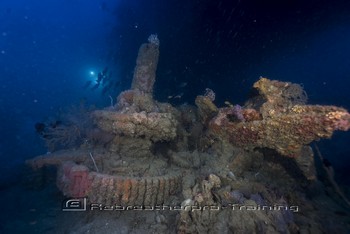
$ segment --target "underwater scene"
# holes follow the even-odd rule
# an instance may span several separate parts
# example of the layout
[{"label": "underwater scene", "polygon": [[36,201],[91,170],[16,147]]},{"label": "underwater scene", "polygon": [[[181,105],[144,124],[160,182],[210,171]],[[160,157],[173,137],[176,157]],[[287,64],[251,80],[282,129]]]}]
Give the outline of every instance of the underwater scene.
[{"label": "underwater scene", "polygon": [[350,233],[350,2],[343,0],[278,1],[238,0],[90,0],[52,0],[48,1],[2,0],[0,4],[0,128],[1,132],[0,151],[1,162],[0,193],[2,211],[0,215],[0,233],[262,233]]}]

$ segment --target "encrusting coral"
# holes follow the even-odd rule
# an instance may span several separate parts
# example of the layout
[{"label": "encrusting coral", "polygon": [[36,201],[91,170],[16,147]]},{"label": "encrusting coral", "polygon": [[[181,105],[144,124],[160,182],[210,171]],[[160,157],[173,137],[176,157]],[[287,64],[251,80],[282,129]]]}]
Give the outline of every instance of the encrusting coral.
[{"label": "encrusting coral", "polygon": [[[131,89],[121,93],[118,98],[118,102],[113,110],[109,109],[94,111],[91,115],[98,128],[114,136],[107,151],[102,147],[102,154],[97,147],[76,151],[60,151],[47,156],[39,156],[27,162],[34,168],[39,168],[45,165],[55,165],[59,167],[57,182],[59,188],[66,196],[75,197],[89,196],[90,202],[103,202],[110,205],[120,202],[126,204],[151,205],[155,203],[164,203],[169,196],[179,191],[181,187],[181,173],[172,170],[164,171],[164,168],[167,164],[165,159],[155,159],[151,151],[154,142],[173,140],[177,135],[178,120],[174,115],[179,114],[176,109],[167,104],[159,103],[153,100],[153,86],[155,81],[159,52],[159,41],[156,35],[151,35],[147,43],[141,45],[138,55]],[[101,173],[94,171],[102,167]],[[141,165],[131,166],[141,161]]]},{"label": "encrusting coral", "polygon": [[247,148],[253,148],[257,147],[274,149],[282,155],[292,157],[298,157],[301,153],[302,147],[314,141],[323,138],[330,138],[335,130],[347,131],[350,127],[350,115],[345,109],[333,106],[307,105],[302,105],[299,101],[305,98],[300,98],[303,91],[293,87],[294,92],[286,94],[287,88],[295,85],[287,82],[273,81],[262,77],[254,86],[259,92],[261,99],[266,100],[259,108],[258,110],[242,109],[242,115],[246,116],[247,111],[261,113],[262,119],[247,119],[244,121],[232,121],[235,111],[233,107],[220,108],[218,114],[210,121],[209,126],[210,131],[217,137],[227,139],[233,144],[239,146]]},{"label": "encrusting coral", "polygon": [[112,175],[108,175],[92,172],[85,166],[76,164],[70,161],[69,161],[62,164],[58,173],[57,185],[64,195],[71,197],[89,197],[89,200],[107,205],[112,205],[119,204],[123,206],[131,206],[136,205],[140,206],[144,205],[151,206],[155,204],[163,204],[169,197],[171,195],[178,193],[181,186],[181,175],[178,173],[170,173],[165,176],[141,177],[136,177]]},{"label": "encrusting coral", "polygon": [[159,41],[157,35],[153,34],[148,38],[148,43],[141,45],[138,56],[134,73],[134,77],[131,86],[132,90],[138,90],[145,93],[149,94],[153,94],[153,87],[155,82],[157,65],[158,65],[159,51]]},{"label": "encrusting coral", "polygon": [[118,96],[117,111],[111,111],[105,110],[95,111],[93,115],[98,126],[102,129],[108,132],[112,132],[116,134],[121,134],[132,137],[144,137],[155,142],[158,141],[167,141],[175,138],[178,122],[174,115],[175,109],[167,109],[167,106],[156,102],[153,98],[153,86],[155,81],[159,52],[159,41],[155,35],[151,35],[148,43],[141,45],[136,63],[131,89],[123,92]]},{"label": "encrusting coral", "polygon": [[[317,180],[313,152],[309,144],[313,141],[323,138],[330,138],[335,130],[346,131],[350,129],[350,115],[345,109],[333,106],[306,105],[307,96],[301,85],[262,78],[252,86],[258,91],[258,95],[250,99],[243,106],[227,103],[226,107],[218,108],[214,103],[216,94],[208,88],[204,95],[198,95],[195,101],[197,106],[183,105],[176,108],[167,103],[160,103],[153,99],[153,87],[155,82],[159,53],[159,41],[157,35],[150,35],[148,42],[140,47],[136,63],[131,89],[119,93],[115,107],[93,111],[90,116],[94,123],[93,127],[94,139],[101,135],[105,136],[103,140],[95,140],[93,146],[89,140],[73,148],[40,156],[27,161],[35,170],[46,165],[58,166],[57,185],[66,197],[88,197],[89,202],[111,206],[148,206],[178,204],[182,207],[194,207],[200,210],[179,210],[176,220],[177,233],[216,232],[278,233],[319,232],[323,229],[311,219],[311,227],[306,221],[298,222],[293,218],[294,204],[308,206],[300,192],[302,186]],[[230,207],[231,202],[245,210],[223,209],[219,211],[201,208],[206,207]],[[271,204],[279,204],[288,209],[277,210],[273,208],[267,211],[260,208],[274,206]],[[246,208],[261,207],[253,212]],[[306,215],[299,214],[300,218],[309,219]]]},{"label": "encrusting coral", "polygon": [[174,116],[170,113],[159,113],[155,112],[147,113],[145,111],[141,112],[130,113],[124,114],[119,114],[113,111],[96,111],[94,114],[96,122],[100,128],[107,132],[112,132],[116,134],[123,134],[130,137],[144,137],[153,141],[171,140],[176,137],[176,133],[177,121]]}]

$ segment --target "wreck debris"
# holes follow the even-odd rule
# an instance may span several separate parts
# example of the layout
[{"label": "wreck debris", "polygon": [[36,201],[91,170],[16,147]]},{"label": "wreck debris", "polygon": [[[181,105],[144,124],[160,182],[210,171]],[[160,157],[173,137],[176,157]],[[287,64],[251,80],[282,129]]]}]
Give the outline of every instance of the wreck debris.
[{"label": "wreck debris", "polygon": [[268,80],[267,78],[262,78],[253,85],[258,88],[261,95],[265,97],[267,101],[261,106],[259,111],[262,116],[262,120],[255,120],[247,122],[238,122],[231,121],[230,116],[234,109],[228,107],[219,109],[217,116],[210,121],[209,126],[210,131],[218,137],[227,138],[232,144],[246,148],[253,148],[257,147],[274,149],[282,155],[292,157],[296,157],[300,155],[303,146],[322,138],[330,138],[335,130],[347,131],[350,127],[350,115],[345,109],[333,106],[305,105],[293,104],[295,99],[299,102],[301,98],[292,97],[286,95],[282,96],[276,95],[282,93],[292,84]]},{"label": "wreck debris", "polygon": [[103,110],[101,111],[95,111],[94,116],[98,126],[102,129],[107,132],[111,132],[119,135],[122,134],[126,136],[133,137],[144,137],[153,141],[171,140],[175,138],[176,136],[177,121],[174,116],[170,113],[160,113],[154,112],[148,113],[144,112],[138,112],[126,114],[122,113],[117,113],[114,111],[109,111]]},{"label": "wreck debris", "polygon": [[178,233],[226,233],[230,232],[237,233],[286,233],[298,231],[298,226],[295,224],[293,212],[295,212],[295,207],[291,206],[282,198],[273,198],[271,203],[279,205],[269,206],[268,200],[257,193],[246,194],[238,190],[234,190],[229,186],[223,187],[219,177],[211,173],[207,180],[203,180],[192,188],[195,195],[193,199],[187,199],[182,205],[190,209],[181,209],[178,225]]},{"label": "wreck debris", "polygon": [[160,141],[168,141],[176,138],[176,131],[178,123],[173,113],[167,109],[164,108],[165,106],[156,102],[153,98],[153,87],[156,76],[156,71],[159,54],[159,47],[158,38],[154,35],[150,37],[149,42],[141,45],[137,59],[131,89],[123,92],[118,96],[117,111],[104,110],[96,111],[93,114],[96,123],[100,128],[118,135],[123,135],[136,138],[141,137],[152,140],[153,142]]},{"label": "wreck debris", "polygon": [[212,98],[211,98],[208,96],[203,96],[199,95],[201,96],[197,96],[195,102],[198,108],[199,117],[200,117],[202,123],[206,125],[218,112],[218,108],[216,106],[213,102]]},{"label": "wreck debris", "polygon": [[315,165],[314,154],[312,148],[309,146],[303,146],[302,149],[301,154],[300,156],[295,158],[295,161],[298,166],[299,170],[300,169],[307,180],[312,181],[316,180],[317,178],[316,170]]},{"label": "wreck debris", "polygon": [[179,113],[176,109],[167,104],[158,103],[153,98],[153,91],[159,54],[159,41],[156,35],[150,35],[148,43],[141,45],[137,59],[131,89],[120,93],[116,107],[95,111],[90,115],[99,129],[113,136],[113,140],[109,141],[108,146],[97,147],[102,153],[95,153],[92,158],[91,146],[87,150],[75,151],[61,151],[51,156],[40,156],[27,162],[33,167],[39,168],[45,165],[54,165],[59,167],[57,182],[58,187],[66,196],[77,197],[88,196],[91,202],[104,202],[109,205],[119,201],[123,204],[152,205],[164,203],[169,196],[178,192],[181,187],[181,172],[173,170],[164,158],[156,158],[152,151],[153,144],[157,142],[170,141],[176,138],[177,134],[178,121],[176,117]]},{"label": "wreck debris", "polygon": [[159,53],[159,41],[156,35],[151,35],[148,40],[149,42],[141,45],[138,55],[135,68],[134,73],[133,81],[131,86],[132,90],[138,90],[147,94],[153,94],[153,87],[155,82],[156,76],[156,71],[158,63]]},{"label": "wreck debris", "polygon": [[[178,233],[224,233],[228,232],[247,233],[295,233],[312,229],[299,221],[298,226],[293,213],[299,207],[288,204],[302,204],[305,208],[308,203],[297,200],[304,197],[298,193],[301,186],[316,180],[316,174],[313,151],[308,144],[322,138],[330,138],[335,130],[347,131],[350,127],[350,115],[345,109],[331,106],[306,105],[307,95],[300,85],[262,78],[253,85],[260,95],[251,99],[243,106],[226,103],[227,107],[219,108],[213,103],[216,94],[210,89],[195,99],[196,106],[184,105],[176,108],[167,103],[160,103],[153,99],[153,91],[159,54],[159,38],[155,35],[151,35],[147,43],[141,46],[136,63],[131,89],[120,93],[115,106],[93,112],[90,116],[94,122],[93,137],[88,138],[100,144],[81,144],[79,149],[60,151],[47,155],[43,155],[27,161],[35,170],[49,164],[58,167],[57,186],[66,197],[88,197],[89,202],[113,206],[148,206],[176,204],[182,207],[172,225],[177,226]],[[157,225],[166,223],[166,217],[160,213],[155,218]],[[277,210],[272,204],[277,204],[287,209]],[[106,139],[98,141],[102,132]],[[268,212],[260,207],[272,207]],[[251,212],[246,207],[259,209]]]},{"label": "wreck debris", "polygon": [[123,206],[136,205],[138,206],[147,205],[163,204],[170,196],[179,192],[181,188],[181,175],[178,173],[170,173],[164,176],[150,177],[133,177],[113,175],[108,175],[90,171],[86,166],[76,164],[70,161],[68,161],[60,165],[57,178],[57,185],[64,195],[70,197],[89,197],[89,202],[110,205],[118,204]]},{"label": "wreck debris", "polygon": [[[26,164],[30,166],[34,169],[39,169],[47,165],[59,166],[63,163],[67,161],[74,161],[72,162],[78,163],[87,164],[88,161],[92,161],[89,155],[89,151],[85,149],[80,149],[78,150],[63,150],[48,154],[38,156],[32,159],[26,161]],[[94,155],[94,157],[95,161],[99,163],[101,161],[102,157],[102,156],[101,152],[96,151]]]},{"label": "wreck debris", "polygon": [[320,159],[322,163],[323,168],[326,172],[327,174],[327,178],[331,184],[334,190],[349,207],[350,207],[350,202],[349,200],[341,190],[334,178],[334,171],[331,165],[327,165],[323,162],[325,162],[325,160],[321,153],[316,143],[315,146],[314,144],[318,156]]}]

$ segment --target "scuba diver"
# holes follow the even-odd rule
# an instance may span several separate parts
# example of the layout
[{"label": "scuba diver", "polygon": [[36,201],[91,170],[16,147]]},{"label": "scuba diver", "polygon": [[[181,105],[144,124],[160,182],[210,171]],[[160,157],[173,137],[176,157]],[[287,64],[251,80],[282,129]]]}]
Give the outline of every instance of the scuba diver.
[{"label": "scuba diver", "polygon": [[[91,86],[90,90],[95,90],[102,86],[103,86],[102,92],[102,96],[110,92],[109,91],[113,92],[117,90],[121,83],[120,80],[113,79],[112,73],[113,72],[109,70],[107,66],[104,69],[98,73],[95,79],[95,81],[90,80],[86,82],[83,88],[86,89]],[[91,84],[94,83],[94,85]]]}]

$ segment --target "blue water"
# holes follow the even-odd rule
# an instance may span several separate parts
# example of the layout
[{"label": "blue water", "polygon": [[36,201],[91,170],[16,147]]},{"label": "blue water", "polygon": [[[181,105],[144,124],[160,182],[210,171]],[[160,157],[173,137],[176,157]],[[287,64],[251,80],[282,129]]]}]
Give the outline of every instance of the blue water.
[{"label": "blue water", "polygon": [[[140,0],[105,0],[49,0],[1,0],[0,5],[0,145],[1,172],[0,186],[19,182],[24,160],[46,152],[44,143],[35,132],[34,124],[57,114],[59,109],[84,101],[89,104],[104,107],[110,105],[110,96],[115,98],[121,90],[129,89],[138,48],[153,33],[157,33],[160,40],[160,58],[154,95],[157,100],[178,105],[184,103],[193,104],[195,96],[204,93],[205,88],[212,88],[217,94],[216,104],[223,107],[226,100],[242,105],[249,95],[251,85],[261,76],[303,84],[311,104],[325,104],[341,106],[350,110],[350,3],[344,0],[334,1],[282,1],[234,1],[230,1]],[[319,145],[325,155],[334,166],[338,183],[350,185],[348,170],[350,163],[350,132],[339,132],[330,140],[322,140]],[[95,81],[97,73],[106,67],[113,72],[113,78],[120,86],[103,94],[101,89],[83,88],[87,81]],[[169,100],[167,96],[179,94],[182,98]]]}]

